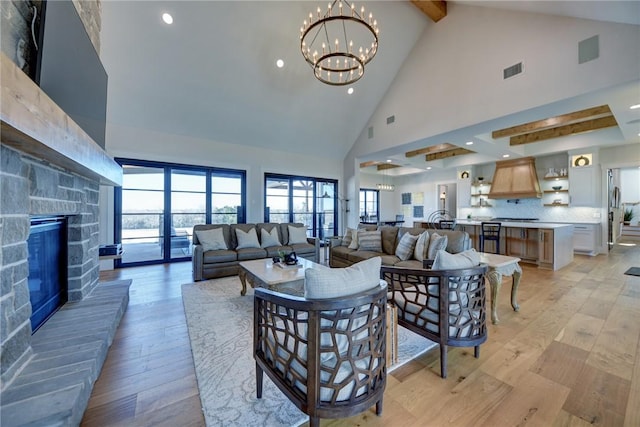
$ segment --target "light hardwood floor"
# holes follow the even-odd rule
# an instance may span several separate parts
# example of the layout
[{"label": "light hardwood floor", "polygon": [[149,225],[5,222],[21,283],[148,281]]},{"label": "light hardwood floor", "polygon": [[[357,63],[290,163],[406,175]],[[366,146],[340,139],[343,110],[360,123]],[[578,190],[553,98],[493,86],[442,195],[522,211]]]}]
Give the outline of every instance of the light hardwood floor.
[{"label": "light hardwood floor", "polygon": [[[631,266],[640,266],[640,241],[627,246],[616,245],[610,254],[595,257],[577,256],[572,264],[555,273],[525,265],[519,292],[520,312],[514,313],[509,304],[510,279],[506,278],[502,289],[499,308],[500,324],[490,325],[488,341],[482,345],[479,359],[474,359],[472,349],[450,348],[448,379],[440,379],[437,349],[398,369],[388,376],[383,415],[378,417],[371,411],[343,420],[323,420],[322,425],[341,426],[588,426],[640,426],[640,277],[622,275]],[[84,427],[101,426],[204,426],[179,285],[192,281],[190,262],[168,265],[132,268],[102,272],[101,281],[123,278],[133,278],[129,304],[92,395],[82,423]]]}]

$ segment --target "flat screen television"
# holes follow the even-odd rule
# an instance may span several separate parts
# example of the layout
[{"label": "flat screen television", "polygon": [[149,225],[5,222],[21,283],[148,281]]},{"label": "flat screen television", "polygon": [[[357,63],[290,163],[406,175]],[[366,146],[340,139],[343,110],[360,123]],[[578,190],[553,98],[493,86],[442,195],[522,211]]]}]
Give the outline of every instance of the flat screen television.
[{"label": "flat screen television", "polygon": [[71,0],[42,1],[37,59],[34,80],[49,97],[55,102],[97,143],[105,149],[105,137],[108,76],[83,24]]}]

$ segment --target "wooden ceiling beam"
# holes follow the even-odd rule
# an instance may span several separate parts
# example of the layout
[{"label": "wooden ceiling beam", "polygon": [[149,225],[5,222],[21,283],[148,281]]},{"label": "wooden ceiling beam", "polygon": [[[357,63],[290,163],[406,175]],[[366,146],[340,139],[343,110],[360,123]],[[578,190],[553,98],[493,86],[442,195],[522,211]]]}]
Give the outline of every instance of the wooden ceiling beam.
[{"label": "wooden ceiling beam", "polygon": [[426,161],[430,161],[443,159],[467,154],[474,153],[475,152],[464,148],[456,148],[449,150],[445,151],[426,155],[425,158]]},{"label": "wooden ceiling beam", "polygon": [[411,0],[412,3],[422,11],[425,15],[429,17],[432,21],[437,22],[443,18],[447,15],[447,8],[446,1],[436,0],[426,1],[428,0]]},{"label": "wooden ceiling beam", "polygon": [[546,128],[563,125],[579,120],[596,116],[607,115],[612,115],[611,111],[608,105],[599,106],[541,120],[531,122],[491,132],[494,139],[522,134],[541,130]]},{"label": "wooden ceiling beam", "polygon": [[510,146],[521,145],[565,136],[596,130],[618,125],[615,117],[611,115],[612,116],[603,117],[557,127],[515,136],[510,138]]},{"label": "wooden ceiling beam", "polygon": [[360,168],[364,168],[377,165],[381,163],[378,161],[367,161],[365,162],[360,163]]},{"label": "wooden ceiling beam", "polygon": [[414,157],[425,154],[430,154],[445,151],[452,149],[457,148],[454,144],[444,143],[442,144],[438,144],[433,146],[427,147],[421,149],[410,151],[405,153],[405,157],[409,158]]},{"label": "wooden ceiling beam", "polygon": [[392,169],[397,168],[402,166],[394,164],[388,163],[384,163],[386,164],[380,164],[377,166],[377,170],[379,171]]}]

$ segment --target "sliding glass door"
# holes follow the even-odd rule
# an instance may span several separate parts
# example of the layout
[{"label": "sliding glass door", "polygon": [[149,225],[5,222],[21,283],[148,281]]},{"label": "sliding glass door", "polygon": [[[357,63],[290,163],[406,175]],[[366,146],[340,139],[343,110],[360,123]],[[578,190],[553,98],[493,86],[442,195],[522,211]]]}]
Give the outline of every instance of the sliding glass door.
[{"label": "sliding glass door", "polygon": [[335,235],[337,231],[337,181],[333,180],[304,177],[269,174],[265,174],[265,222],[298,222],[307,225],[307,235],[321,238]]},{"label": "sliding glass door", "polygon": [[192,234],[194,225],[209,223],[229,223],[244,222],[245,214],[245,203],[246,175],[244,171],[152,162],[128,159],[115,159],[123,166],[123,186],[115,190],[115,240],[123,245],[123,259],[116,261],[116,267],[187,260],[191,257]]}]

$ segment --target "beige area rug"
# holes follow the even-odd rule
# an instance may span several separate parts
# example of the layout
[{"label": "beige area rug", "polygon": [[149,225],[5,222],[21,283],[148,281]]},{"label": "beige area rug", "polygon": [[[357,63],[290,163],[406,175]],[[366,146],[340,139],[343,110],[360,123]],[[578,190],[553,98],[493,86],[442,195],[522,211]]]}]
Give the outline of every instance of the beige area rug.
[{"label": "beige area rug", "polygon": [[[240,296],[241,284],[236,276],[182,285],[182,294],[200,396],[204,415],[207,426],[295,426],[307,421],[308,417],[290,402],[265,375],[262,399],[256,399],[255,364],[252,353],[253,313],[253,289],[249,288],[246,296]],[[391,371],[430,349],[436,344],[400,327],[398,334],[399,363],[391,367]]]}]

